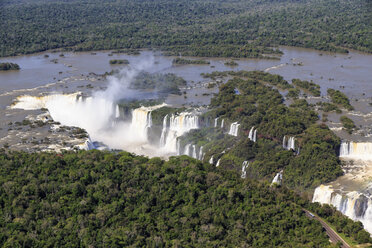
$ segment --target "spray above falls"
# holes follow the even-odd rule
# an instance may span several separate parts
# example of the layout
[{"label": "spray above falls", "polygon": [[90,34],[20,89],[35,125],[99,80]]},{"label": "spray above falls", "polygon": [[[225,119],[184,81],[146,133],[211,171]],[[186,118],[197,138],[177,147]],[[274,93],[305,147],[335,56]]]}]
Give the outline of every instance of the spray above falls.
[{"label": "spray above falls", "polygon": [[[145,62],[138,63],[132,67],[123,70],[116,76],[108,77],[108,86],[106,90],[94,92],[91,96],[85,96],[80,92],[69,94],[54,94],[37,97],[35,96],[20,96],[10,108],[18,108],[28,110],[33,110],[47,108],[53,120],[67,126],[75,126],[85,129],[93,142],[98,141],[103,143],[112,149],[121,149],[143,155],[152,156],[161,156],[176,155],[177,151],[177,138],[181,136],[192,129],[199,129],[199,120],[198,113],[192,112],[184,112],[171,114],[164,116],[162,131],[156,143],[153,140],[154,137],[150,137],[157,129],[153,130],[152,113],[155,110],[164,107],[166,104],[159,104],[151,106],[141,106],[135,107],[128,111],[127,106],[124,110],[119,103],[127,99],[131,101],[137,96],[142,100],[143,93],[150,92],[143,89],[136,91],[132,83],[135,79],[139,72],[147,68],[153,64],[153,57]],[[198,158],[202,156],[200,147],[196,147],[190,155]],[[166,77],[170,80],[173,76],[167,74]],[[151,87],[155,87],[156,91],[156,85],[151,84]],[[92,148],[91,144],[85,147]],[[152,75],[147,72],[146,76]],[[140,84],[141,87],[145,84]]]}]

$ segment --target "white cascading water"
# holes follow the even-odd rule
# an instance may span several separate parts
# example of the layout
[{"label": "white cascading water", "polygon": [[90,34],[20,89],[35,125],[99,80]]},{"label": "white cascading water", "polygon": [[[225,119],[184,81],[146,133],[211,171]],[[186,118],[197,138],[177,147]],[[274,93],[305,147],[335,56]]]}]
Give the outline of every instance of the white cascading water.
[{"label": "white cascading water", "polygon": [[248,168],[249,162],[248,161],[244,161],[242,164],[242,167],[241,178],[246,178],[246,173],[247,175],[246,170],[247,166]]},{"label": "white cascading water", "polygon": [[295,151],[295,138],[293,137],[289,137],[287,141],[286,138],[286,136],[284,136],[283,139],[283,148],[287,150],[291,150]]},{"label": "white cascading water", "polygon": [[[188,144],[186,144],[182,153],[181,149],[177,149],[177,155],[187,155],[194,158],[199,160],[203,160],[204,155],[203,150],[203,146],[202,146],[198,149],[196,145]],[[177,147],[179,145],[179,141],[178,143]]]},{"label": "white cascading water", "polygon": [[182,153],[189,156],[190,154],[190,150],[191,144],[187,144],[184,148],[184,153]]},{"label": "white cascading water", "polygon": [[116,105],[115,114],[115,118],[120,118],[120,112],[119,105]]},{"label": "white cascading water", "polygon": [[345,158],[355,159],[368,160],[372,160],[372,142],[353,142],[343,141],[341,142],[340,151],[340,157]]},{"label": "white cascading water", "polygon": [[214,157],[213,154],[209,160],[209,164],[212,164],[213,166],[214,162]]},{"label": "white cascading water", "polygon": [[164,140],[160,140],[160,142],[162,149],[169,153],[180,153],[180,148],[177,144],[178,137],[179,137],[193,129],[199,129],[199,118],[197,114],[188,112],[183,112],[176,115],[172,114],[169,119],[169,126],[166,124],[168,116],[164,116],[163,125],[162,136]]},{"label": "white cascading water", "polygon": [[254,125],[250,130],[248,137],[251,141],[256,142],[257,140],[257,129],[254,128]]},{"label": "white cascading water", "polygon": [[321,185],[315,189],[313,198],[313,202],[318,202],[324,204],[330,204],[337,208],[341,212],[352,219],[360,221],[363,223],[365,229],[371,233],[372,233],[372,201],[371,196],[355,191],[352,191],[344,194],[339,191],[335,191],[331,185]]},{"label": "white cascading water", "polygon": [[199,155],[198,159],[202,161],[204,156],[203,150],[203,146],[201,146],[199,150]]},{"label": "white cascading water", "polygon": [[145,107],[141,107],[133,110],[132,113],[132,120],[131,124],[130,129],[136,133],[137,133],[139,139],[148,141],[148,132],[152,125],[152,119],[151,114],[152,108],[150,107]]},{"label": "white cascading water", "polygon": [[148,129],[152,126],[151,111],[165,106],[165,104],[148,107],[141,107],[133,110],[131,123],[127,123],[122,121],[115,121],[118,115],[117,104],[109,100],[97,96],[93,97],[82,98],[80,93],[74,93],[72,94],[57,94],[38,97],[32,96],[22,96],[18,97],[16,102],[10,107],[28,110],[34,110],[43,108],[47,108],[53,120],[59,122],[63,125],[68,126],[74,126],[82,128],[86,130],[93,141],[98,141],[102,142],[112,149],[123,149],[128,151],[151,156],[156,154],[163,155],[158,153],[156,149],[151,147],[148,143],[147,137]]},{"label": "white cascading water", "polygon": [[330,204],[337,208],[341,212],[352,219],[360,221],[363,223],[365,229],[372,234],[372,185],[370,180],[370,176],[372,171],[372,143],[368,142],[354,142],[342,141],[340,148],[340,158],[346,162],[349,162],[349,167],[346,171],[345,175],[339,178],[334,182],[327,185],[321,185],[315,189],[313,197],[313,202],[318,202],[324,204]]},{"label": "white cascading water", "polygon": [[217,168],[220,164],[221,159],[219,159],[216,164],[216,166]]},{"label": "white cascading water", "polygon": [[90,150],[95,149],[97,148],[91,140],[89,137],[84,143],[78,146],[79,149],[84,150]]},{"label": "white cascading water", "polygon": [[238,131],[240,124],[239,124],[236,122],[235,122],[231,124],[230,129],[228,134],[234,136],[238,136]]},{"label": "white cascading water", "polygon": [[191,146],[193,147],[192,157],[196,159],[198,159],[197,153],[196,150],[196,145]]},{"label": "white cascading water", "polygon": [[182,151],[181,153],[181,148],[180,139],[177,139],[176,144],[176,153],[177,155],[181,155]]},{"label": "white cascading water", "polygon": [[271,185],[277,184],[280,185],[282,184],[283,175],[283,171],[282,170],[278,173],[277,173],[275,177],[274,177],[272,182]]},{"label": "white cascading water", "polygon": [[217,117],[216,119],[215,117],[214,123],[214,127],[217,127],[218,123],[218,121],[219,117]]},{"label": "white cascading water", "polygon": [[167,131],[167,124],[168,114],[164,117],[163,122],[163,126],[160,139],[160,145],[161,147],[165,146]]},{"label": "white cascading water", "polygon": [[221,124],[221,128],[224,128],[224,119],[222,119]]}]

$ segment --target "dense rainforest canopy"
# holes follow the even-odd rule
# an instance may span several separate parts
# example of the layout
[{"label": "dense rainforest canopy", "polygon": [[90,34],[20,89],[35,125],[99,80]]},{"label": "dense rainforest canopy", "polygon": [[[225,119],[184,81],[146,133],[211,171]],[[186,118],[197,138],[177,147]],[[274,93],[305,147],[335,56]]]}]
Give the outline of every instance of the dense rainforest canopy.
[{"label": "dense rainforest canopy", "polygon": [[281,54],[270,46],[287,45],[314,48],[321,50],[345,52],[350,48],[372,52],[372,27],[371,23],[372,7],[371,1],[363,0],[350,1],[344,0],[285,0],[281,1],[263,0],[236,1],[232,0],[203,1],[199,0],[117,0],[104,1],[92,0],[77,1],[67,0],[30,0],[6,0],[0,2],[0,56],[4,56],[36,52],[58,48],[70,48],[77,51],[105,49],[131,48],[155,48],[165,50],[168,54],[179,55],[238,57],[262,57],[266,54]]},{"label": "dense rainforest canopy", "polygon": [[327,236],[318,222],[305,216],[302,207],[318,213],[341,226],[340,231],[349,231],[362,242],[369,242],[369,236],[361,227],[361,223],[355,223],[346,217],[340,215],[332,208],[310,203],[283,187],[271,187],[267,184],[248,179],[242,180],[236,172],[218,168],[185,156],[173,157],[167,162],[157,158],[150,159],[124,152],[118,153],[93,151],[65,152],[61,154],[47,153],[7,152],[0,149],[0,246],[5,247],[187,247],[210,247],[214,246],[233,247],[331,247]]}]

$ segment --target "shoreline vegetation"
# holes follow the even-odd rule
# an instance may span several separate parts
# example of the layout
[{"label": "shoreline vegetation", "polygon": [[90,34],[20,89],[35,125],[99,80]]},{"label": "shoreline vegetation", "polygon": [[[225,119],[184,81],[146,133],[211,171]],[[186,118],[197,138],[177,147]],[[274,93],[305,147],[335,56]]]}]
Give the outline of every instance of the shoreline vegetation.
[{"label": "shoreline vegetation", "polygon": [[[0,57],[34,53],[59,48],[74,51],[88,51],[117,49],[128,50],[149,48],[161,50],[170,55],[196,56],[201,57],[276,58],[272,55],[280,55],[280,51],[274,47],[282,45],[309,48],[325,51],[346,53],[351,49],[372,53],[372,42],[369,35],[372,28],[368,23],[371,16],[369,5],[362,0],[352,1],[341,0],[301,1],[294,2],[287,0],[276,3],[267,0],[261,1],[255,0],[244,2],[230,0],[204,3],[197,1],[190,2],[185,0],[175,2],[166,0],[162,6],[159,1],[146,0],[133,2],[115,1],[103,2],[96,0],[92,0],[88,3],[53,0],[49,1],[34,0],[25,5],[22,0],[18,3],[6,2],[1,4],[2,10],[0,28]],[[189,11],[188,5],[193,11]]]}]

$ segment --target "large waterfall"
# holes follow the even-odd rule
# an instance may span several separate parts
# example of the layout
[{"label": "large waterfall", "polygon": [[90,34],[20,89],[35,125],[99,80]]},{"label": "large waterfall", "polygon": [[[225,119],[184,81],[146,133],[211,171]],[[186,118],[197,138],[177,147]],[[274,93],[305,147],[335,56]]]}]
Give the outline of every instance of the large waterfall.
[{"label": "large waterfall", "polygon": [[372,172],[372,143],[362,142],[352,142],[342,141],[340,148],[340,157],[344,162],[345,175],[339,178],[334,182],[327,185],[321,185],[314,190],[313,202],[318,202],[324,204],[330,204],[336,207],[340,211],[352,219],[361,221],[363,224],[366,230],[372,233],[372,185],[370,179]]},{"label": "large waterfall", "polygon": [[360,143],[354,142],[343,141],[341,142],[340,151],[340,157],[347,158],[355,159],[368,160],[372,160],[372,143],[370,142],[358,142]]},{"label": "large waterfall", "polygon": [[231,124],[230,129],[228,134],[234,136],[238,136],[238,131],[240,124],[239,124],[236,122],[235,122]]},{"label": "large waterfall", "polygon": [[160,140],[160,145],[163,149],[170,153],[176,153],[180,154],[181,147],[177,144],[178,137],[193,129],[199,129],[199,118],[197,114],[189,112],[183,112],[179,114],[172,114],[169,118],[167,114],[163,119],[163,123],[162,134]]},{"label": "large waterfall", "polygon": [[151,114],[152,108],[141,107],[140,108],[134,109],[132,113],[132,119],[130,129],[137,134],[138,134],[138,138],[142,140],[148,140],[148,132],[152,125],[152,119]]},{"label": "large waterfall", "polygon": [[[83,98],[80,93],[72,94],[57,94],[38,97],[32,96],[21,96],[17,98],[15,103],[10,107],[28,110],[34,110],[47,108],[53,120],[59,122],[63,125],[80,127],[87,131],[93,142],[99,141],[105,144],[112,149],[122,149],[139,154],[151,156],[161,156],[164,154],[150,144],[148,140],[148,130],[152,125],[151,112],[156,109],[165,106],[165,104],[148,107],[140,107],[132,111],[132,119],[127,122],[119,120],[120,114],[120,108],[115,102],[96,96]],[[86,144],[81,146],[82,150],[92,146]]]},{"label": "large waterfall", "polygon": [[330,204],[334,206],[341,212],[347,216],[354,220],[358,220],[362,222],[366,230],[372,233],[372,201],[371,196],[355,191],[347,192],[343,193],[340,191],[336,190],[330,185],[321,185],[315,189],[313,198],[313,202],[318,202],[324,204]]}]

